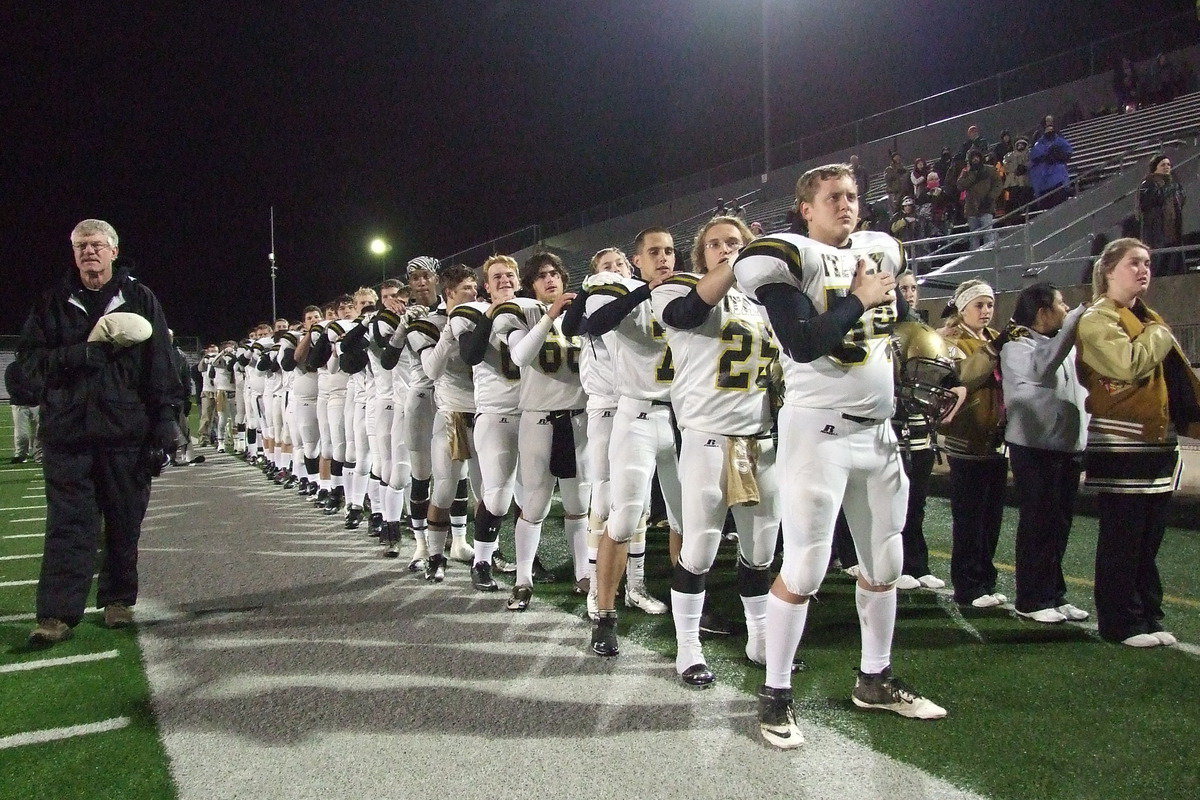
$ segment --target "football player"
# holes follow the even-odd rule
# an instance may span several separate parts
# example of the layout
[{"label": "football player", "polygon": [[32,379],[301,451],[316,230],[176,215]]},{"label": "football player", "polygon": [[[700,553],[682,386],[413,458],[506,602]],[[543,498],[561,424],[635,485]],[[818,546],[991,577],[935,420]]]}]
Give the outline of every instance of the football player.
[{"label": "football player", "polygon": [[617,655],[615,596],[620,577],[624,573],[629,543],[648,505],[651,482],[656,466],[671,528],[671,553],[678,553],[680,490],[675,455],[675,441],[670,406],[670,384],[674,374],[671,354],[661,325],[653,318],[649,292],[671,276],[675,267],[675,247],[671,233],[663,228],[647,228],[636,238],[634,260],[643,280],[625,280],[598,286],[587,295],[587,332],[594,337],[615,334],[606,341],[614,355],[615,374],[620,376],[619,396],[610,444],[610,514],[597,554],[598,614],[593,626],[591,648],[596,654],[608,657]]},{"label": "football player", "polygon": [[482,493],[476,508],[472,581],[477,590],[491,592],[499,588],[492,576],[491,559],[496,548],[501,524],[513,500],[518,452],[519,405],[521,372],[513,361],[508,344],[493,331],[494,315],[513,301],[520,286],[517,262],[510,257],[496,254],[484,262],[481,272],[490,303],[479,301],[460,304],[451,312],[450,323],[459,342],[462,359],[472,367],[476,412],[473,440],[479,457]]},{"label": "football player", "polygon": [[318,375],[316,370],[305,365],[305,358],[311,345],[310,335],[314,327],[322,322],[322,312],[319,306],[311,305],[304,309],[303,326],[294,349],[286,351],[281,358],[282,369],[293,372],[292,391],[296,432],[292,445],[299,448],[303,469],[298,489],[302,495],[312,495],[318,491],[320,446],[320,435],[317,415]]},{"label": "football player", "polygon": [[894,292],[896,276],[905,270],[903,250],[892,237],[872,231],[855,232],[859,201],[850,165],[836,164],[809,170],[797,182],[797,212],[808,224],[809,236],[784,233],[758,239],[742,250],[734,267],[738,288],[763,305],[781,348],[786,395],[779,416],[778,470],[781,478],[784,561],[766,602],[766,682],[759,693],[759,728],[766,742],[784,749],[799,747],[804,739],[794,719],[791,677],[793,659],[803,633],[811,597],[818,591],[829,562],[834,525],[839,506],[844,509],[861,563],[855,592],[863,646],[852,701],[860,707],[889,710],[910,717],[927,719],[945,716],[945,710],[898,681],[891,672],[891,646],[896,614],[896,581],[902,572],[901,540],[908,488],[891,420],[895,403],[889,331],[906,307],[898,308]]},{"label": "football player", "polygon": [[670,395],[681,432],[679,467],[682,476],[682,549],[675,567],[671,598],[677,641],[676,669],[686,685],[702,689],[714,683],[700,644],[700,622],[705,600],[705,577],[715,560],[727,512],[732,507],[738,530],[737,582],[744,609],[748,635],[746,653],[751,662],[765,664],[765,610],[780,517],[769,394],[770,376],[778,353],[769,330],[754,302],[734,286],[733,260],[753,236],[742,218],[718,215],[703,225],[697,234],[692,259],[700,274],[677,273],[652,291],[653,314],[664,326],[676,367]]},{"label": "football player", "polygon": [[386,279],[380,286],[379,295],[383,307],[371,322],[368,351],[376,389],[372,451],[372,480],[378,482],[381,504],[372,503],[371,528],[379,531],[385,557],[398,557],[404,489],[409,479],[408,447],[403,437],[403,404],[406,395],[409,364],[400,365],[398,356],[392,360],[388,343],[392,335],[403,326],[403,316],[407,307],[408,291],[398,279]]},{"label": "football player", "polygon": [[590,493],[584,454],[586,443],[586,397],[579,379],[579,338],[564,336],[560,316],[576,295],[565,292],[568,277],[560,259],[552,253],[538,253],[527,259],[521,274],[522,286],[537,299],[503,304],[495,310],[494,329],[511,350],[513,361],[521,368],[518,483],[520,487],[521,513],[515,527],[517,575],[507,608],[512,611],[526,610],[532,597],[533,569],[545,517],[549,510],[556,480],[559,486],[564,513],[564,531],[573,556],[576,585],[588,574],[587,541],[587,506]]},{"label": "football player", "polygon": [[[453,265],[444,269],[439,277],[444,304],[409,325],[407,336],[409,346],[420,359],[425,374],[434,380],[435,412],[430,450],[433,474],[426,541],[429,554],[424,574],[427,581],[442,582],[447,561],[444,550],[454,515],[465,520],[466,484],[468,477],[475,486],[479,486],[478,461],[472,445],[471,427],[474,420],[475,406],[471,369],[461,358],[454,329],[448,325],[449,315],[458,305],[476,300],[477,285],[474,273],[465,266]],[[475,552],[465,541],[465,524],[460,531],[456,525],[450,555],[457,560],[469,560]]]}]

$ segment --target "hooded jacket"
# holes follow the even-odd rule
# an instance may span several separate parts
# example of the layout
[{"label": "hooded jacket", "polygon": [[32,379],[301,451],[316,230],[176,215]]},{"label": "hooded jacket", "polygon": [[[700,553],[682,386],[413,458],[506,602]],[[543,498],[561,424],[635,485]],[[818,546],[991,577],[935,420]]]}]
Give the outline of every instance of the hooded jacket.
[{"label": "hooded jacket", "polygon": [[[173,424],[183,397],[183,388],[173,367],[167,324],[162,309],[152,291],[129,275],[129,268],[119,260],[113,263],[113,279],[101,290],[111,297],[97,315],[90,317],[81,298],[85,290],[74,268],[57,286],[46,291],[26,321],[19,340],[16,359],[25,389],[39,399],[43,439],[48,446],[71,447],[101,446],[134,447],[150,443],[154,428],[158,423]],[[153,334],[140,344],[118,349],[107,343],[86,341],[99,316],[116,311],[137,313],[151,322]]]}]

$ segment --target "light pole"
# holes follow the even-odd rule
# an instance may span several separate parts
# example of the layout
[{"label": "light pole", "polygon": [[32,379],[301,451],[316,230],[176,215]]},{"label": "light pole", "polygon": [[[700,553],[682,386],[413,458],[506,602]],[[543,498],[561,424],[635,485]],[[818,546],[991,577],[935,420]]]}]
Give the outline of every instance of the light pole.
[{"label": "light pole", "polygon": [[381,237],[375,237],[368,245],[369,251],[380,260],[382,279],[386,280],[386,255],[390,252],[392,248],[388,242]]},{"label": "light pole", "polygon": [[761,26],[762,76],[763,134],[763,172],[761,178],[761,183],[766,184],[770,170],[770,113],[769,90],[770,68],[770,52],[768,34],[769,4],[770,0],[762,0]]}]

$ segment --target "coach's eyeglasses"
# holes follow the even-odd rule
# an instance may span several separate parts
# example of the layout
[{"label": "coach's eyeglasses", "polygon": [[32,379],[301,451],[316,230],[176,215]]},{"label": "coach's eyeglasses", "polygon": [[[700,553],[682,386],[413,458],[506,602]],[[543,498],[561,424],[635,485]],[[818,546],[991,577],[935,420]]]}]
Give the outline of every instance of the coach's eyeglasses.
[{"label": "coach's eyeglasses", "polygon": [[81,242],[77,243],[71,243],[74,250],[80,253],[85,253],[89,248],[93,248],[98,252],[104,249],[111,249],[112,245],[105,242]]}]

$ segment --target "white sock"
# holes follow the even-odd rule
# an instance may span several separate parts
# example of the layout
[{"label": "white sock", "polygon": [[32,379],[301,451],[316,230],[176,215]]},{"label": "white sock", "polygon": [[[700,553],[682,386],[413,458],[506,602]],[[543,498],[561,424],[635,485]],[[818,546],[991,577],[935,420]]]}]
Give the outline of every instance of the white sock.
[{"label": "white sock", "polygon": [[453,542],[466,542],[466,530],[467,516],[452,515],[450,518],[450,524]]},{"label": "white sock", "polygon": [[396,521],[400,521],[403,508],[403,491],[388,486],[383,489],[382,511],[385,521],[389,522]]},{"label": "white sock", "polygon": [[318,482],[319,488],[328,491],[329,491],[333,488],[332,478],[318,478]]},{"label": "white sock", "polygon": [[382,513],[383,501],[383,487],[378,480],[373,479],[368,475],[362,477],[367,483],[366,495],[370,498],[372,513]]},{"label": "white sock", "polygon": [[564,518],[564,533],[572,549],[575,580],[578,581],[590,575],[588,555],[588,517],[581,517],[576,519]]},{"label": "white sock", "polygon": [[756,663],[763,664],[766,658],[765,650],[766,614],[768,594],[755,596],[741,596],[747,627],[747,641],[745,651],[748,658]]},{"label": "white sock", "polygon": [[765,619],[766,625],[766,686],[773,688],[791,688],[792,665],[803,634],[807,616],[809,603],[791,604],[772,594],[767,594]]},{"label": "white sock", "polygon": [[361,504],[361,498],[358,491],[357,482],[357,476],[352,469],[343,474],[343,483],[345,490],[345,497],[347,506],[356,506]]},{"label": "white sock", "polygon": [[493,554],[498,547],[498,542],[486,542],[476,539],[474,541],[475,563],[490,563]]},{"label": "white sock", "polygon": [[694,594],[681,592],[671,589],[672,610],[677,642],[676,671],[680,674],[695,664],[706,663],[698,634],[706,594],[705,590]]},{"label": "white sock", "polygon": [[444,525],[439,525],[429,524],[425,537],[427,542],[428,552],[432,555],[443,555],[448,532],[448,528]]},{"label": "white sock", "polygon": [[517,567],[515,585],[533,586],[532,571],[534,558],[536,557],[541,534],[542,524],[533,524],[519,517],[515,525],[516,567]]},{"label": "white sock", "polygon": [[868,674],[876,674],[891,664],[891,650],[897,607],[897,592],[894,586],[885,592],[868,591],[856,584],[856,605],[859,617],[862,646],[860,670]]},{"label": "white sock", "polygon": [[596,585],[596,564],[600,540],[603,533],[603,524],[599,527],[592,527],[590,524],[587,534],[587,544],[588,574],[592,586],[592,590],[595,591]]},{"label": "white sock", "polygon": [[630,539],[628,547],[628,557],[626,571],[626,579],[629,584],[644,584],[644,558],[646,550],[646,517],[644,516]]}]

